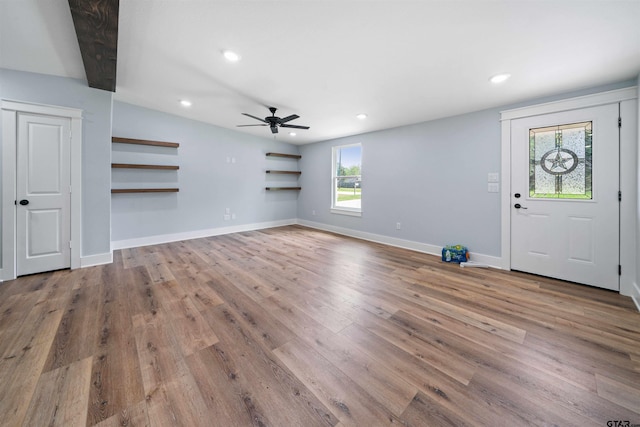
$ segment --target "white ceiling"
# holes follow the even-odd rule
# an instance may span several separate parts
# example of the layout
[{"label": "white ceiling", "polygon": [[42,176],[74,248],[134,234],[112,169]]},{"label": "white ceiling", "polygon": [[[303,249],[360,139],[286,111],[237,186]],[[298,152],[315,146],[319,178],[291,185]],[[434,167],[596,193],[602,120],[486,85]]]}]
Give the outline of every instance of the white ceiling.
[{"label": "white ceiling", "polygon": [[[357,0],[226,1],[186,0],[120,0],[117,88],[114,99],[199,120],[254,135],[272,137],[268,127],[236,128],[238,124],[260,123],[240,114],[244,112],[261,117],[270,115],[265,106],[276,106],[280,117],[296,113],[302,117],[289,124],[308,125],[312,129],[298,131],[294,138],[282,129],[277,139],[301,144],[415,123],[632,78],[640,74],[640,0],[623,1],[611,0],[495,0],[389,1]],[[67,0],[0,0],[0,67],[85,79],[84,71]],[[500,72],[512,73],[510,81],[494,86],[487,79]],[[220,53],[229,48],[243,56],[240,62],[228,63]],[[194,104],[188,110],[178,104],[180,99],[189,99]],[[366,121],[355,118],[358,113],[368,113]]]}]

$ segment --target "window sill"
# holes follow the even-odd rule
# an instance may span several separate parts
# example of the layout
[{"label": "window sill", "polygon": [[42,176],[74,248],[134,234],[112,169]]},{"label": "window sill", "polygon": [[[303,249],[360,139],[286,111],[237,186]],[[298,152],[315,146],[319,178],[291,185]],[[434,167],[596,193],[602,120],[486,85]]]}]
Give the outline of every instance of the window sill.
[{"label": "window sill", "polygon": [[362,212],[360,211],[336,208],[331,208],[330,211],[331,213],[349,216],[360,217],[362,216]]}]

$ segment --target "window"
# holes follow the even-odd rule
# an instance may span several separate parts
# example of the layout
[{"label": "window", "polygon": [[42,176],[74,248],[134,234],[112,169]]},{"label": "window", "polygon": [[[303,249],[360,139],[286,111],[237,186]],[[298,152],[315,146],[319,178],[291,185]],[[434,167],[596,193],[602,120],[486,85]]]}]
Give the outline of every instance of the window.
[{"label": "window", "polygon": [[361,216],[362,180],[361,172],[362,166],[362,148],[360,144],[350,145],[333,147],[333,163],[332,180],[332,212],[349,215]]},{"label": "window", "polygon": [[529,134],[530,170],[530,197],[540,198],[577,199],[592,199],[592,122],[583,122],[543,128],[531,129]]}]

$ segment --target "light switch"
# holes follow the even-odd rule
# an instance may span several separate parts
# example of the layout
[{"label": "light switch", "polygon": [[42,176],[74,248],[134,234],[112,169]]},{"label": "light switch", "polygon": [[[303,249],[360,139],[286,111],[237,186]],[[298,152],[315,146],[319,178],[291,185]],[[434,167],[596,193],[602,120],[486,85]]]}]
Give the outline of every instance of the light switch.
[{"label": "light switch", "polygon": [[490,183],[492,182],[488,183],[488,192],[493,193],[498,193],[499,191],[499,184],[497,183]]},{"label": "light switch", "polygon": [[499,181],[499,173],[495,172],[496,173],[488,173],[488,182],[491,183],[498,183]]}]

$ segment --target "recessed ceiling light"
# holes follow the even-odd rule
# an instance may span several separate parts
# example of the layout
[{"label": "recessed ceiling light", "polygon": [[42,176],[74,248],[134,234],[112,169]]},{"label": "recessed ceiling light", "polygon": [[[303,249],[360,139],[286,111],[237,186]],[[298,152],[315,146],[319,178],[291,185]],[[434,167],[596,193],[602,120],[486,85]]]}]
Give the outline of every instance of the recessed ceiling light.
[{"label": "recessed ceiling light", "polygon": [[501,83],[505,81],[511,77],[512,76],[508,73],[500,73],[502,74],[498,74],[490,78],[490,81],[495,84]]},{"label": "recessed ceiling light", "polygon": [[297,135],[295,132],[289,132],[289,135],[293,137]]},{"label": "recessed ceiling light", "polygon": [[231,62],[236,62],[240,60],[240,56],[236,53],[232,51],[228,50],[224,50],[226,51],[223,51],[223,55],[225,58],[226,59]]},{"label": "recessed ceiling light", "polygon": [[368,117],[367,114],[361,113],[356,116],[357,118],[362,120],[367,118]]},{"label": "recessed ceiling light", "polygon": [[186,100],[182,100],[181,99],[180,104],[185,107],[189,107],[193,104],[190,101]]}]

